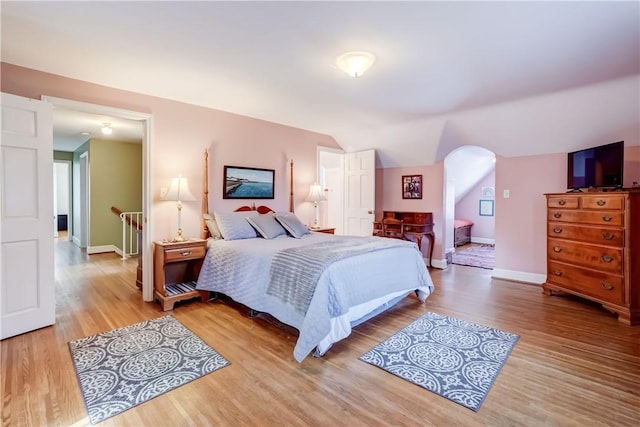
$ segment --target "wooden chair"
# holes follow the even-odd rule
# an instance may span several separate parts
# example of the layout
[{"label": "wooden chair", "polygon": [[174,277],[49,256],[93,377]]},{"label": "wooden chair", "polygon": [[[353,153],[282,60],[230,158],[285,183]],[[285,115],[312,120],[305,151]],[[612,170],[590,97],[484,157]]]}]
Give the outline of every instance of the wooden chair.
[{"label": "wooden chair", "polygon": [[402,239],[405,239],[404,232],[404,224],[403,220],[399,220],[394,218],[384,218],[382,222],[382,233],[383,237]]}]

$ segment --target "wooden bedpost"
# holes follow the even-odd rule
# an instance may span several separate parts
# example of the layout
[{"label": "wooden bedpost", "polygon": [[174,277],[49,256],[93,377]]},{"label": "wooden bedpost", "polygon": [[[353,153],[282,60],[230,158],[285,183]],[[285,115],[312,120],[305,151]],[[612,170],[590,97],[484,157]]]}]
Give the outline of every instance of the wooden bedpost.
[{"label": "wooden bedpost", "polygon": [[291,158],[290,163],[290,193],[289,210],[292,214],[294,211],[294,203],[293,182],[293,161]]},{"label": "wooden bedpost", "polygon": [[208,152],[205,148],[203,159],[203,190],[201,220],[201,238],[206,239],[209,237],[209,232],[206,224],[204,218],[204,214],[209,213],[208,200]]}]

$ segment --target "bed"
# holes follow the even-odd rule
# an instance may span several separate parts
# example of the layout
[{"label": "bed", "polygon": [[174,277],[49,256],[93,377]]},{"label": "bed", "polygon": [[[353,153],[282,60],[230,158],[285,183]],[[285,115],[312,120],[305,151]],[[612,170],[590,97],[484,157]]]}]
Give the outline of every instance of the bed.
[{"label": "bed", "polygon": [[454,219],[454,241],[455,247],[457,247],[471,242],[471,229],[474,223],[472,221],[464,219]]},{"label": "bed", "polygon": [[208,238],[208,249],[195,288],[201,292],[221,293],[256,312],[268,313],[281,322],[298,330],[299,334],[293,353],[295,359],[301,363],[311,352],[315,356],[323,356],[334,343],[349,336],[353,327],[388,309],[405,297],[415,294],[420,302],[424,302],[433,289],[433,284],[422,256],[414,242],[370,236],[364,237],[342,236],[310,231],[295,215],[291,198],[289,212],[274,212],[267,206],[245,206],[234,212],[209,212],[207,198],[208,179],[205,179],[203,200],[204,236]]}]

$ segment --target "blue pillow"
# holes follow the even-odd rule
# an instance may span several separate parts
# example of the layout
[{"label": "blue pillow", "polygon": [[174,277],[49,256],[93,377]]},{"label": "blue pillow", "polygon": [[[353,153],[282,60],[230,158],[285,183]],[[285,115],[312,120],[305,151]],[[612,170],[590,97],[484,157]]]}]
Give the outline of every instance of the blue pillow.
[{"label": "blue pillow", "polygon": [[257,231],[263,238],[268,239],[274,238],[281,235],[285,235],[286,233],[285,229],[281,225],[275,218],[273,214],[269,213],[251,217],[247,217],[246,219]]},{"label": "blue pillow", "polygon": [[241,212],[214,212],[215,221],[222,236],[225,240],[234,240],[252,238],[257,237],[256,231],[249,223],[246,218],[260,215],[255,211],[245,211]]},{"label": "blue pillow", "polygon": [[305,235],[310,233],[309,229],[292,213],[276,213],[275,218],[290,235],[296,238],[300,238]]}]

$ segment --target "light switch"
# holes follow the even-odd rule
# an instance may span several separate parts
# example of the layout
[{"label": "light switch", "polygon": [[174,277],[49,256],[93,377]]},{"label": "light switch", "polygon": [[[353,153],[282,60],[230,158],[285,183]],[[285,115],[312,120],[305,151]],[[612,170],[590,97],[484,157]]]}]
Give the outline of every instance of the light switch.
[{"label": "light switch", "polygon": [[503,198],[509,198],[510,196],[510,191],[509,189],[505,189],[504,191],[503,189]]}]

